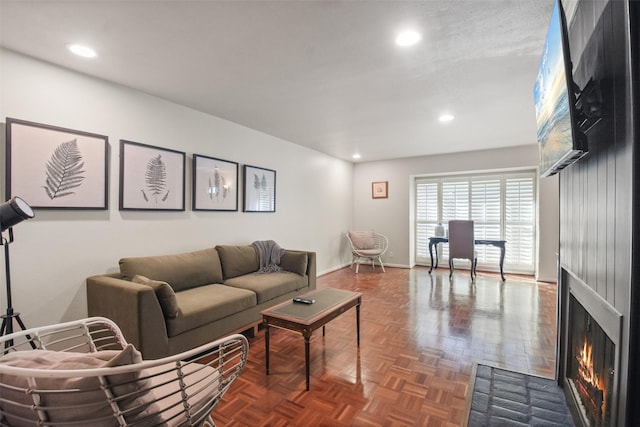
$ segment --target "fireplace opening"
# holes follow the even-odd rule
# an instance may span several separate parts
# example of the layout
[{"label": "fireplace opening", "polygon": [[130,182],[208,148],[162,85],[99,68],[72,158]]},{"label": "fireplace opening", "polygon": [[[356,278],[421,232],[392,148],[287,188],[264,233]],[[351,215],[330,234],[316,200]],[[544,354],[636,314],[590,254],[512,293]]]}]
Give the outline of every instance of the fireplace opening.
[{"label": "fireplace opening", "polygon": [[595,320],[575,298],[571,295],[569,315],[570,322],[569,339],[569,352],[567,378],[571,392],[578,407],[583,425],[591,427],[610,426],[612,421],[612,411],[614,407],[612,400],[612,395],[614,387],[615,345]]}]

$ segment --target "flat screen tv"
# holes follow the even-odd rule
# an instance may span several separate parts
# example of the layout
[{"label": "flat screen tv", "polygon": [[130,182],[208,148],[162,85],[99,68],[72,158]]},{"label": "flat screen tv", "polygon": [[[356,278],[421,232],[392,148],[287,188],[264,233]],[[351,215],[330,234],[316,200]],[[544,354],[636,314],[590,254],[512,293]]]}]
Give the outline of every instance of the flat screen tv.
[{"label": "flat screen tv", "polygon": [[575,106],[576,97],[572,75],[572,66],[569,51],[566,19],[560,0],[556,0],[534,88],[534,95],[537,129],[537,137],[539,145],[539,165],[541,177],[553,175],[582,157],[587,153],[587,144],[586,135],[580,131],[577,125],[577,112]]}]

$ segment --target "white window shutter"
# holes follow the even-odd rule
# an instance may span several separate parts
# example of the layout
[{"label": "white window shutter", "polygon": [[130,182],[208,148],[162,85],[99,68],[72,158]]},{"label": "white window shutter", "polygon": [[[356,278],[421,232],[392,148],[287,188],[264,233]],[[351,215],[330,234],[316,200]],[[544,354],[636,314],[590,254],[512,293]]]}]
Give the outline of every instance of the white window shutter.
[{"label": "white window shutter", "polygon": [[442,216],[443,222],[445,225],[448,221],[457,219],[464,220],[469,218],[469,180],[451,179],[443,180],[442,189],[443,211]]},{"label": "white window shutter", "polygon": [[535,236],[535,197],[534,178],[530,177],[518,177],[506,179],[505,194],[505,238],[507,242],[505,265],[517,270],[527,269],[534,264]]},{"label": "white window shutter", "polygon": [[416,211],[415,215],[416,219],[415,239],[416,245],[416,262],[423,263],[430,262],[428,247],[428,238],[435,235],[435,227],[438,222],[439,202],[438,204],[438,181],[418,181],[416,184]]},{"label": "white window shutter", "polygon": [[[474,233],[476,239],[500,239],[501,233],[501,208],[502,204],[501,195],[501,181],[500,177],[483,177],[472,180],[471,189],[471,218],[474,222]],[[493,246],[477,245],[476,249],[479,264],[495,264],[499,263],[500,253],[499,249]]]}]

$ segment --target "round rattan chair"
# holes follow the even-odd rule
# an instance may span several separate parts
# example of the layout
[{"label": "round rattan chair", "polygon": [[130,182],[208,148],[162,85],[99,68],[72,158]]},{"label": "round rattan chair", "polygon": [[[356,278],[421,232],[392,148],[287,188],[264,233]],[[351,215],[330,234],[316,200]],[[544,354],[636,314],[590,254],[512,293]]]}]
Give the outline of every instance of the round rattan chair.
[{"label": "round rattan chair", "polygon": [[388,245],[388,238],[381,234],[370,231],[351,231],[345,234],[351,246],[352,256],[352,266],[356,263],[356,274],[358,273],[359,269],[360,260],[370,260],[373,268],[375,269],[375,262],[377,260],[384,273],[385,271],[382,260],[382,256],[387,251]]}]

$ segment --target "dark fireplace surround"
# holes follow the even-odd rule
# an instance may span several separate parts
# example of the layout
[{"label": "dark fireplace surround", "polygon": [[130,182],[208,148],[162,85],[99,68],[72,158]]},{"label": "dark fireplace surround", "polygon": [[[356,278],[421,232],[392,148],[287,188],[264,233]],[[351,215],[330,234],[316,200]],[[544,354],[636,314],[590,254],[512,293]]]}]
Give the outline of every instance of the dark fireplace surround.
[{"label": "dark fireplace surround", "polygon": [[611,305],[582,281],[563,269],[562,276],[565,289],[563,302],[566,315],[563,326],[565,340],[561,345],[563,349],[560,353],[559,380],[564,390],[567,402],[577,426],[594,427],[617,425],[619,413],[619,377],[620,345],[622,337],[622,315]]},{"label": "dark fireplace surround", "polygon": [[[575,374],[576,347],[581,347],[570,340],[581,334],[598,341],[590,354],[595,365],[601,364],[598,375],[607,376],[605,391],[592,390],[591,418],[597,418],[599,409],[604,412],[603,425],[640,427],[640,287],[638,283],[640,276],[640,214],[640,100],[640,1],[629,0],[573,1],[562,0],[564,6],[573,5],[573,13],[568,13],[570,51],[573,64],[573,77],[578,88],[584,88],[591,79],[601,82],[604,119],[588,132],[589,155],[559,174],[560,200],[558,306],[557,381],[564,390],[577,425],[596,423],[583,413],[578,401],[580,392],[573,392],[568,378]],[[579,304],[587,314],[570,314],[571,304]],[[604,365],[613,358],[613,373],[609,376]],[[609,350],[601,350],[604,334],[609,340]],[[587,382],[573,387],[582,387],[589,393],[592,388]],[[594,355],[601,351],[614,353]],[[575,333],[573,322],[578,323]]]}]

